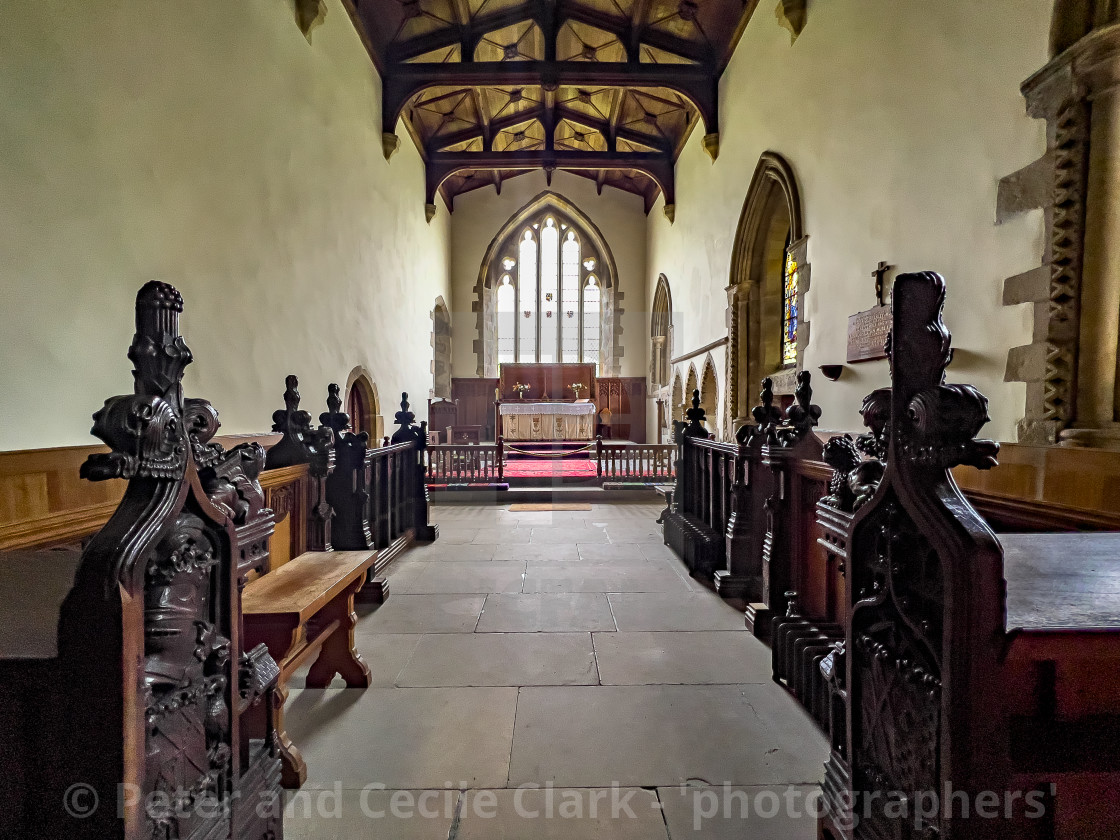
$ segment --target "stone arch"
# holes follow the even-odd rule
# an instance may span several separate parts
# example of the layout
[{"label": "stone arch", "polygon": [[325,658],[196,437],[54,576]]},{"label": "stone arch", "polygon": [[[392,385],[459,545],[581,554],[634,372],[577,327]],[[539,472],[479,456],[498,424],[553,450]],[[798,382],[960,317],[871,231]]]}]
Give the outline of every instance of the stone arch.
[{"label": "stone arch", "polygon": [[685,396],[681,374],[678,369],[674,375],[670,398],[671,408],[670,416],[673,421],[684,421],[685,401]]},{"label": "stone arch", "polygon": [[612,250],[597,225],[573,203],[557,193],[546,189],[510,217],[490,242],[481,264],[475,290],[476,337],[474,344],[478,377],[497,377],[495,290],[500,273],[500,251],[510,236],[536,216],[553,212],[559,217],[566,217],[586,238],[599,260],[599,266],[595,273],[602,290],[601,315],[602,322],[600,376],[619,376],[623,353],[622,340],[623,293],[618,289],[618,273]]},{"label": "stone arch", "polygon": [[696,368],[694,363],[690,363],[685,381],[684,398],[683,403],[686,409],[690,407],[693,393],[699,389],[699,379]]},{"label": "stone arch", "polygon": [[700,405],[706,411],[707,424],[710,431],[715,432],[717,426],[718,412],[718,381],[714,360],[709,352],[705,359],[699,382],[700,396]]},{"label": "stone arch", "polygon": [[661,274],[658,279],[651,308],[651,370],[650,377],[651,389],[661,389],[669,384],[671,372],[672,338],[672,301],[670,287],[665,275]]},{"label": "stone arch", "polygon": [[432,314],[433,326],[431,342],[433,349],[433,358],[431,371],[433,375],[433,395],[438,398],[451,399],[452,357],[452,324],[449,310],[442,296],[437,296]]},{"label": "stone arch", "polygon": [[381,412],[377,388],[368,370],[363,366],[358,365],[349,374],[346,382],[344,406],[351,419],[351,426],[355,431],[368,433],[372,442],[380,441],[384,434],[384,422]]},{"label": "stone arch", "polygon": [[[804,351],[809,339],[809,324],[803,317],[805,296],[810,286],[810,267],[806,259],[808,238],[804,231],[801,199],[792,167],[782,156],[768,150],[761,157],[751,182],[739,221],[734,245],[728,290],[730,331],[726,370],[726,428],[733,429],[748,421],[752,395],[762,377],[769,376],[775,380],[775,392],[792,394],[796,386],[796,373],[803,365]],[[783,363],[781,348],[782,281],[787,255],[795,262],[798,298],[797,363]]]}]

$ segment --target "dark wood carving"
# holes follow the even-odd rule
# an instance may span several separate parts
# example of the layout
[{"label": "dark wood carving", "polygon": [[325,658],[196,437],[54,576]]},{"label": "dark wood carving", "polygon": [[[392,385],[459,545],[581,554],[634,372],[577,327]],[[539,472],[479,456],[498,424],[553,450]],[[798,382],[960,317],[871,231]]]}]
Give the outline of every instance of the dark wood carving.
[{"label": "dark wood carving", "polygon": [[[136,300],[136,332],[128,354],[134,366],[135,393],[110,399],[94,417],[93,432],[110,447],[110,453],[91,455],[81,470],[87,480],[127,479],[128,485],[122,504],[83,552],[74,586],[60,612],[57,658],[43,665],[50,678],[38,687],[44,709],[28,775],[35,780],[24,836],[81,838],[280,837],[279,759],[268,713],[278,668],[265,649],[242,650],[239,582],[250,570],[266,568],[273,521],[257,479],[266,457],[255,442],[226,451],[211,441],[219,425],[216,411],[206,401],[182,397],[181,375],[193,356],[178,331],[183,299],[173,287],[152,281],[141,289]],[[247,712],[266,709],[257,726],[249,725]],[[84,799],[66,798],[75,785],[83,785]]]},{"label": "dark wood carving", "polygon": [[326,483],[335,466],[335,456],[333,434],[326,426],[313,427],[311,414],[299,409],[300,398],[297,376],[291,375],[285,378],[284,407],[273,414],[273,431],[282,434],[281,440],[267,452],[266,469],[272,469],[302,464],[309,464],[312,486],[311,513],[308,524],[308,549],[315,551],[332,551],[331,528],[333,513],[326,497]]},{"label": "dark wood carving", "polygon": [[[963,462],[982,468],[994,466],[998,444],[973,439],[987,419],[987,400],[972,387],[943,384],[950,355],[950,334],[940,318],[945,298],[945,281],[934,273],[900,275],[893,289],[893,325],[888,347],[893,382],[888,413],[880,391],[863,411],[875,437],[880,418],[885,418],[886,469],[870,501],[855,487],[833,493],[836,509],[861,507],[852,515],[848,545],[851,610],[845,641],[845,743],[835,745],[826,774],[825,793],[833,811],[823,825],[835,837],[897,837],[903,822],[897,815],[905,797],[912,797],[907,823],[917,837],[968,838],[1011,835],[988,820],[957,820],[942,810],[914,814],[913,798],[925,792],[942,792],[946,784],[973,800],[982,789],[1005,791],[1010,781],[1000,747],[1007,734],[999,732],[998,698],[999,640],[1005,630],[1001,551],[992,532],[960,493],[947,470]],[[854,795],[862,816],[854,833],[845,820]]]},{"label": "dark wood carving", "polygon": [[375,545],[370,529],[370,489],[372,452],[369,447],[369,436],[364,432],[354,432],[349,415],[341,412],[340,386],[332,383],[328,387],[327,412],[320,415],[320,422],[333,432],[335,468],[326,478],[326,501],[332,511],[331,532],[332,545],[337,550],[362,550],[373,549]]},{"label": "dark wood carving", "polygon": [[395,420],[398,426],[391,439],[393,445],[412,443],[413,447],[402,477],[404,484],[403,496],[408,500],[404,514],[405,520],[414,531],[416,541],[431,542],[438,538],[438,526],[430,523],[430,500],[425,479],[424,453],[427,448],[427,422],[422,422],[418,427],[415,423],[415,414],[411,412],[407,393],[402,393],[401,411],[396,413]]}]

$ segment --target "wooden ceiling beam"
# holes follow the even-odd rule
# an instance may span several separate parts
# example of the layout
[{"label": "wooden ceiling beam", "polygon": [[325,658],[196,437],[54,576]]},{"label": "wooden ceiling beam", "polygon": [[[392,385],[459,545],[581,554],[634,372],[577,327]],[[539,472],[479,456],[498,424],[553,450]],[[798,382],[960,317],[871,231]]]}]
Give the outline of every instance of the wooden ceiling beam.
[{"label": "wooden ceiling beam", "polygon": [[445,28],[390,44],[387,49],[389,65],[410,60],[432,51],[470,42],[472,48],[461,56],[463,61],[473,61],[473,47],[486,33],[531,20],[536,21],[540,7],[537,2],[525,2],[500,11],[477,16],[472,22],[469,18],[469,8],[467,22],[454,27]]},{"label": "wooden ceiling beam", "polygon": [[[702,45],[670,34],[651,29],[642,22],[636,24],[633,17],[628,19],[561,0],[559,10],[560,19],[581,22],[617,36],[626,49],[631,63],[637,63],[641,60],[636,50],[642,43],[673,54],[706,67],[713,75],[717,57],[706,44]],[[636,8],[636,13],[643,10]]]},{"label": "wooden ceiling beam", "polygon": [[[544,114],[544,106],[507,114],[489,120],[491,139],[502,131],[520,124],[535,120],[540,120]],[[450,134],[432,137],[428,145],[428,153],[435,152],[448,147],[476,139],[486,139],[482,126],[474,126]]]},{"label": "wooden ceiling beam", "polygon": [[[617,106],[612,107],[612,119],[608,121],[593,117],[563,105],[558,105],[556,111],[557,118],[581,125],[603,135],[609,149],[613,151],[617,138],[652,148],[663,154],[670,154],[674,151],[663,138],[650,136],[633,130],[617,127],[618,114],[621,109]],[[621,98],[621,89],[615,93],[616,101]]]},{"label": "wooden ceiling beam", "polygon": [[718,135],[718,79],[706,68],[694,65],[640,64],[585,62],[527,62],[476,62],[433,64],[406,64],[395,67],[384,79],[382,124],[384,132],[392,132],[404,107],[415,95],[431,87],[537,86],[555,90],[558,86],[661,88],[671,89],[688,99],[698,111],[708,135]]},{"label": "wooden ceiling beam", "polygon": [[542,169],[546,170],[567,169],[584,171],[625,170],[639,171],[651,178],[664,193],[666,204],[671,206],[675,201],[675,173],[672,158],[659,153],[640,153],[553,151],[539,152],[439,152],[431,154],[426,169],[426,202],[431,205],[441,185],[448,177],[463,171],[521,170]]}]

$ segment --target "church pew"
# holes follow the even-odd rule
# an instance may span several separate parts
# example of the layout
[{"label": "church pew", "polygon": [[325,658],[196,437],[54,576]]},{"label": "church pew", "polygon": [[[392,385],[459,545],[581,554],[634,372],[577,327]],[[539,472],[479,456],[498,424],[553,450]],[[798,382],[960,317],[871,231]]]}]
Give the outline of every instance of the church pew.
[{"label": "church pew", "polygon": [[995,466],[998,444],[974,438],[987,420],[987,400],[970,386],[943,385],[951,338],[941,319],[946,287],[938,274],[900,275],[893,290],[892,388],[872,395],[863,415],[886,463],[880,480],[866,482],[866,462],[840,476],[821,508],[833,508],[848,580],[844,639],[821,665],[828,688],[832,751],[826,768],[820,836],[831,840],[910,836],[952,838],[1077,838],[1081,840],[1115,837],[1120,767],[1120,588],[1115,565],[1120,534],[996,535],[960,492],[948,470],[963,465],[987,469]]},{"label": "church pew", "polygon": [[308,478],[301,506],[306,541],[286,564],[270,567],[246,586],[244,607],[246,635],[250,642],[264,644],[279,665],[276,718],[285,787],[300,787],[307,778],[307,765],[284,727],[284,706],[291,677],[308,662],[312,663],[305,682],[311,688],[326,688],[337,673],[351,689],[369,687],[372,674],[354,645],[355,601],[363,590],[368,600],[381,604],[388,596],[387,580],[376,576],[417,537],[434,540],[439,530],[428,523],[429,511],[425,486],[419,473],[421,441],[426,445],[426,428],[417,426],[405,400],[396,418],[399,425],[394,444],[374,451],[367,448],[368,435],[351,431],[349,417],[341,411],[338,386],[329,391],[328,411],[320,416],[322,425],[314,428],[310,413],[301,410],[297,376],[289,375],[285,380],[284,407],[273,414],[274,429],[282,438],[268,453],[265,474],[303,469]]},{"label": "church pew", "polygon": [[182,299],[174,288],[154,281],[141,288],[136,301],[136,333],[128,355],[134,364],[135,394],[111,398],[95,416],[94,432],[109,448],[91,455],[80,472],[91,483],[124,478],[128,486],[108,522],[80,552],[53,551],[6,555],[0,564],[3,601],[23,596],[25,609],[6,612],[5,645],[0,655],[0,837],[87,838],[208,837],[281,838],[280,767],[271,714],[277,669],[265,648],[248,645],[241,630],[241,583],[249,574],[267,565],[274,521],[257,478],[264,462],[264,450],[254,442],[227,451],[214,442],[218,413],[204,400],[183,398],[180,380],[192,357],[178,330]]},{"label": "church pew", "polygon": [[675,425],[676,462],[675,466],[676,484],[669,510],[662,515],[664,541],[685,564],[693,576],[708,579],[718,570],[725,567],[725,533],[731,505],[731,490],[742,467],[737,446],[714,441],[705,426],[705,410],[700,406],[699,391],[694,391],[691,408],[686,411],[687,423],[678,421]]}]

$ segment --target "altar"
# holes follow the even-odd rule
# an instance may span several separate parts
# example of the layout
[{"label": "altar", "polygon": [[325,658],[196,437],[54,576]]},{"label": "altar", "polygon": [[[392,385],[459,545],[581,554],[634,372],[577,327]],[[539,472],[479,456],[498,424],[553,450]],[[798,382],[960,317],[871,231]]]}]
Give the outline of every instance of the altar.
[{"label": "altar", "polygon": [[520,402],[504,402],[499,405],[502,435],[506,441],[546,441],[550,440],[589,441],[594,439],[595,425],[597,410],[595,404],[589,401],[563,402]]}]

